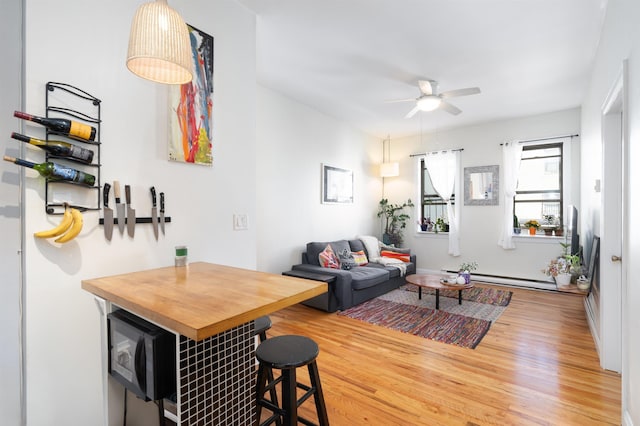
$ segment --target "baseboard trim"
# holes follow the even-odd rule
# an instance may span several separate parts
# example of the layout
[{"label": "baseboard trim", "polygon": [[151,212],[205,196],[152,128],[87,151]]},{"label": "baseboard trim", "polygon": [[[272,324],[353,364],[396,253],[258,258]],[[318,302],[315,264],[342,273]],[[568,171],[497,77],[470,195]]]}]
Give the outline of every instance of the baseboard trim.
[{"label": "baseboard trim", "polygon": [[[518,278],[497,276],[478,274],[472,274],[470,278],[474,281],[508,286],[528,288],[542,290],[552,290],[556,292],[557,288],[555,284],[547,281],[539,281],[522,279]],[[440,275],[444,272],[441,270],[419,269],[418,268],[417,273],[426,274],[436,274]],[[446,273],[457,273],[457,271],[451,271],[447,270]]]}]

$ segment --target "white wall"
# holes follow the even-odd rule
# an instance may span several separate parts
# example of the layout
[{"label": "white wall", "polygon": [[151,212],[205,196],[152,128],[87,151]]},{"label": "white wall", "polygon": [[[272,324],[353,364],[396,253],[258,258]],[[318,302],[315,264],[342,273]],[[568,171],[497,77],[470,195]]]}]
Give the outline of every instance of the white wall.
[{"label": "white wall", "polygon": [[[497,243],[500,233],[502,217],[502,206],[462,206],[460,216],[460,257],[448,256],[448,236],[441,234],[419,234],[415,231],[419,213],[415,213],[411,223],[411,229],[406,234],[405,243],[417,254],[418,269],[439,270],[443,268],[456,271],[461,262],[475,260],[479,265],[477,273],[531,280],[549,280],[541,271],[552,257],[561,254],[560,238],[540,238],[516,237],[516,250],[503,250]],[[410,198],[419,207],[416,190],[414,160],[409,155],[443,149],[462,148],[461,167],[499,165],[502,174],[500,143],[512,140],[525,140],[580,133],[580,109],[572,109],[542,115],[487,123],[429,134],[391,141],[393,160],[400,161],[401,175],[396,178],[387,178],[385,185],[385,194],[394,204]],[[572,172],[577,176],[579,172],[578,157],[580,150],[579,137],[572,140]],[[566,197],[573,196],[573,203],[578,203],[579,191],[577,185]]]},{"label": "white wall", "polygon": [[[77,86],[102,100],[102,180],[110,182],[117,179],[132,186],[133,203],[139,215],[150,216],[149,186],[166,193],[166,214],[172,218],[165,235],[155,241],[150,225],[137,226],[134,240],[115,232],[112,242],[105,241],[97,212],[85,212],[85,227],[80,237],[62,246],[30,237],[35,231],[49,227],[60,218],[46,217],[43,206],[43,181],[32,172],[28,173],[25,205],[26,209],[27,409],[28,425],[75,424],[100,424],[102,406],[98,312],[91,296],[80,288],[82,279],[156,267],[173,265],[174,245],[188,244],[190,261],[207,261],[249,268],[256,267],[256,229],[253,225],[246,231],[233,231],[232,218],[234,212],[256,217],[255,96],[255,16],[232,0],[218,0],[214,2],[177,0],[170,2],[190,24],[214,36],[214,165],[209,167],[167,162],[165,87],[135,77],[125,67],[129,29],[134,12],[143,1],[88,2],[76,0],[54,3],[43,0],[32,0],[26,5],[26,111],[44,115],[45,85],[47,81],[65,82]],[[30,150],[27,158],[42,161],[42,153]],[[41,129],[29,125],[28,134],[43,134]]]},{"label": "white wall", "polygon": [[[632,224],[635,218],[640,217],[640,195],[636,189],[640,184],[640,170],[633,166],[636,159],[640,158],[640,147],[637,142],[640,135],[640,66],[640,30],[637,25],[640,20],[640,3],[634,0],[608,1],[607,14],[599,47],[595,60],[591,81],[583,104],[582,113],[583,150],[582,155],[582,224],[586,235],[600,234],[600,195],[592,190],[595,179],[602,179],[601,110],[608,92],[621,71],[623,59],[628,59],[629,71],[628,95],[629,99],[627,114],[629,129],[629,158],[632,165],[629,169],[629,218],[631,224],[628,237],[628,251],[623,262],[628,280],[628,287],[622,295],[624,305],[622,355],[623,413],[623,425],[640,425],[640,365],[637,354],[640,353],[640,336],[637,332],[640,327],[640,288],[635,277],[640,276],[640,265],[637,261],[640,257],[640,229]],[[601,283],[602,291],[606,291],[607,283],[605,279]],[[612,253],[603,253],[600,258],[604,261]]]},{"label": "white wall", "polygon": [[[2,422],[9,425],[20,425],[21,413],[20,396],[22,391],[20,379],[21,371],[21,344],[20,339],[21,315],[21,295],[20,265],[21,261],[20,180],[19,169],[10,163],[2,161],[0,165],[0,233],[1,237],[0,252],[0,267],[3,277],[0,287],[0,375],[1,379],[0,392],[0,410]],[[3,64],[0,68],[0,133],[3,137],[2,155],[19,156],[22,148],[21,143],[10,140],[8,136],[15,125],[13,109],[19,109],[21,101],[21,59],[22,41],[21,0],[4,1],[0,18],[0,38],[6,42],[0,43],[0,55],[3,59]]]},{"label": "white wall", "polygon": [[[307,242],[354,238],[358,234],[378,234],[377,204],[381,195],[381,178],[377,177],[378,167],[382,154],[382,141],[351,128],[337,119],[318,112],[269,89],[259,87],[257,111],[257,190],[258,216],[256,225],[258,229],[258,269],[276,273],[288,270],[294,264],[300,263],[300,256]],[[354,204],[321,204],[321,163],[352,170],[354,174]]]}]

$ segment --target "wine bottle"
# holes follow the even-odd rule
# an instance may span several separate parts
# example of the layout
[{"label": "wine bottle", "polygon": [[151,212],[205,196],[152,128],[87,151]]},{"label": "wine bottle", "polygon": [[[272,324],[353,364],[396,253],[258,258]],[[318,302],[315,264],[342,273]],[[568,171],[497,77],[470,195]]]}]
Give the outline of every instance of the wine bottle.
[{"label": "wine bottle", "polygon": [[35,116],[19,111],[14,111],[14,116],[26,120],[38,123],[46,127],[52,131],[90,141],[95,140],[96,132],[96,128],[92,126],[67,119],[59,118],[50,118]]},{"label": "wine bottle", "polygon": [[12,162],[18,165],[34,169],[39,172],[40,175],[51,180],[62,180],[83,183],[92,186],[95,184],[95,176],[78,170],[51,162],[46,162],[37,164],[29,161],[8,156],[3,156],[4,160],[7,161]]},{"label": "wine bottle", "polygon": [[93,151],[73,144],[61,141],[47,141],[27,136],[16,132],[12,132],[11,137],[17,140],[25,142],[38,147],[46,151],[55,156],[71,158],[85,163],[90,164],[92,161],[94,153]]}]

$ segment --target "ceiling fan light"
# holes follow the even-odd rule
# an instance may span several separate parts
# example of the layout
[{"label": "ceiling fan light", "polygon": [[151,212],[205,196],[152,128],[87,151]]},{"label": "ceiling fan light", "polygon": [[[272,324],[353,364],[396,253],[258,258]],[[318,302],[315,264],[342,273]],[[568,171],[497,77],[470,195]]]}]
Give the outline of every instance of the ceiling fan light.
[{"label": "ceiling fan light", "polygon": [[442,100],[438,96],[432,95],[425,95],[417,100],[417,106],[420,111],[432,111],[438,108]]},{"label": "ceiling fan light", "polygon": [[132,23],[128,49],[127,66],[130,71],[143,78],[160,83],[171,84],[183,84],[192,80],[193,67],[192,62],[192,54],[188,29],[181,16],[173,9],[169,7],[166,0],[159,0],[141,5],[138,9]]}]

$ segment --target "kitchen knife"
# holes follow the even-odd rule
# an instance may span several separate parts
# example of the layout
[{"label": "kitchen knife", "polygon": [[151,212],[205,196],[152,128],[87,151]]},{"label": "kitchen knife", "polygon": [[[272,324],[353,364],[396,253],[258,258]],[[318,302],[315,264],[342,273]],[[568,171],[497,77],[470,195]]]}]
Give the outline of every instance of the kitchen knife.
[{"label": "kitchen knife", "polygon": [[118,222],[118,226],[121,236],[124,232],[125,226],[125,205],[121,201],[121,197],[120,186],[119,181],[114,181],[113,184],[114,194],[116,206]]},{"label": "kitchen knife", "polygon": [[104,220],[103,218],[104,226],[104,231],[105,237],[109,242],[112,237],[114,223],[113,216],[113,210],[110,208],[108,206],[109,193],[111,185],[105,182],[103,190],[103,201],[104,207],[103,212]]},{"label": "kitchen knife", "polygon": [[131,208],[131,194],[130,185],[125,185],[125,196],[127,211],[127,229],[129,237],[134,237],[135,229],[136,218],[135,213],[135,209]]},{"label": "kitchen knife", "polygon": [[163,235],[165,235],[165,217],[164,212],[165,214],[164,205],[164,192],[160,192],[160,227],[162,231]]},{"label": "kitchen knife", "polygon": [[155,187],[152,186],[150,189],[152,200],[152,206],[151,217],[155,239],[158,240],[158,216],[157,207],[156,192]]}]

